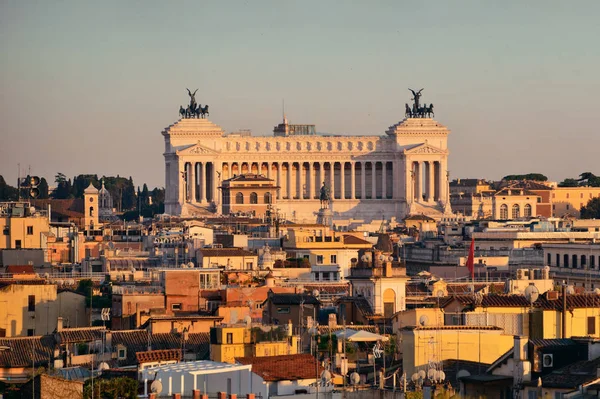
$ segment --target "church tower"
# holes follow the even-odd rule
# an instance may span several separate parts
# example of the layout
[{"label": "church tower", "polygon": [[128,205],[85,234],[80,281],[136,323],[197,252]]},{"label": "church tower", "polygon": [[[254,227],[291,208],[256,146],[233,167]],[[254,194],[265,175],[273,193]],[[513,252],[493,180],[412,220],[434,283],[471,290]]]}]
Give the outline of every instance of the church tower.
[{"label": "church tower", "polygon": [[99,191],[95,188],[91,182],[90,182],[89,186],[85,189],[84,194],[84,225],[86,230],[91,230],[98,227],[99,223],[98,219],[99,209],[98,196],[99,198]]}]

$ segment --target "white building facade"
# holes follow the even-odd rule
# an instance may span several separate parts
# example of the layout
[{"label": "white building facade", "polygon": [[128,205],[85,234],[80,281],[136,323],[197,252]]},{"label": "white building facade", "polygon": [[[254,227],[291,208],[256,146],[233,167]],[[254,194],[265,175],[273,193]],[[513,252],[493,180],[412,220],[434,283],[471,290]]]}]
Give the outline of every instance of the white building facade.
[{"label": "white building facade", "polygon": [[283,137],[227,135],[220,127],[206,119],[183,119],[164,129],[166,187],[165,212],[173,215],[192,216],[210,211],[220,213],[222,201],[219,188],[222,181],[243,173],[262,174],[275,181],[278,191],[274,201],[280,212],[288,219],[300,222],[313,222],[320,207],[319,196],[321,185],[325,182],[332,195],[334,220],[358,220],[368,222],[395,217],[399,219],[413,213],[422,213],[438,219],[451,213],[448,192],[448,129],[431,118],[407,118],[389,128],[382,136],[344,136],[292,135]]}]

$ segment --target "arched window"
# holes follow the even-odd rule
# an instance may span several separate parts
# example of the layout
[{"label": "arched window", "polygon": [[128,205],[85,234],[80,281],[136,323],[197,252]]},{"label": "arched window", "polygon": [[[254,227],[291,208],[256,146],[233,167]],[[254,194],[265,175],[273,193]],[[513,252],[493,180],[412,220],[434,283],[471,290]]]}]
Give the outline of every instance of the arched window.
[{"label": "arched window", "polygon": [[524,207],[524,217],[531,217],[532,215],[531,205],[530,204],[526,204]]},{"label": "arched window", "polygon": [[595,260],[595,256],[594,255],[590,255],[590,267],[591,269],[595,269],[596,264]]},{"label": "arched window", "polygon": [[556,267],[560,267],[560,254],[556,254]]},{"label": "arched window", "polygon": [[578,258],[576,254],[573,254],[572,257],[572,268],[574,268],[574,269],[578,268],[577,263]]},{"label": "arched window", "polygon": [[568,254],[564,254],[564,267],[568,268],[570,267],[569,262],[569,256]]},{"label": "arched window", "polygon": [[272,200],[272,198],[271,193],[268,192],[264,194],[264,203],[267,204],[271,204]]},{"label": "arched window", "polygon": [[508,219],[508,208],[506,204],[502,204],[500,207],[500,218],[501,220],[505,220]]},{"label": "arched window", "polygon": [[257,193],[253,192],[250,195],[250,204],[257,204],[258,202],[258,198]]},{"label": "arched window", "polygon": [[514,204],[512,207],[512,219],[518,219],[520,216],[520,208],[518,204]]},{"label": "arched window", "polygon": [[586,268],[587,264],[587,259],[586,255],[581,255],[580,262],[581,268],[584,269]]},{"label": "arched window", "polygon": [[94,217],[94,209],[95,208],[91,207],[89,209],[89,215],[90,217]]},{"label": "arched window", "polygon": [[236,195],[235,200],[236,198],[236,204],[243,204],[244,202],[244,197],[242,193],[240,192],[239,191]]}]

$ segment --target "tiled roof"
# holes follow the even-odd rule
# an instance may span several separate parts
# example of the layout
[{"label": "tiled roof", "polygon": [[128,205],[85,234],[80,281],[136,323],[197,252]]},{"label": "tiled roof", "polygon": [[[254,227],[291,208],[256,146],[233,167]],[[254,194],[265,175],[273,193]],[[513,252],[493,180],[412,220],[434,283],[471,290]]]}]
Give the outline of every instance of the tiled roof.
[{"label": "tiled roof", "polygon": [[[441,307],[449,305],[452,301],[457,300],[464,305],[474,305],[484,307],[531,307],[530,303],[523,295],[507,294],[495,295],[497,294],[478,296],[470,295],[457,295],[444,298]],[[600,296],[593,294],[571,294],[567,296],[567,309],[586,308],[600,308]],[[533,304],[533,308],[548,310],[562,310],[562,297],[555,300],[550,300],[546,299],[546,295],[541,295]]]},{"label": "tiled roof", "polygon": [[570,339],[547,339],[533,338],[529,340],[530,344],[537,348],[550,348],[568,346],[574,346],[579,344],[575,341]]},{"label": "tiled roof", "polygon": [[316,283],[312,284],[304,284],[304,289],[305,289],[311,292],[316,288],[320,294],[327,294],[331,295],[338,294],[348,294],[349,288],[349,283],[342,283],[336,284],[324,283],[322,284]]},{"label": "tiled roof", "polygon": [[274,182],[274,180],[270,179],[263,175],[257,174],[242,174],[233,177],[229,179],[223,181],[223,182],[227,182],[252,181],[259,181],[270,182]]},{"label": "tiled roof", "polygon": [[31,201],[32,205],[38,208],[47,209],[49,204],[51,207],[51,213],[54,215],[59,215],[64,216],[70,218],[84,218],[84,203],[82,198],[78,198],[76,199],[39,199]]},{"label": "tiled roof", "polygon": [[421,295],[428,294],[429,292],[427,287],[424,283],[420,282],[410,282],[406,284],[406,295]]},{"label": "tiled roof", "polygon": [[269,300],[275,305],[298,305],[302,304],[309,305],[316,305],[320,304],[319,300],[315,297],[311,295],[303,294],[292,294],[282,293],[280,294],[270,294],[267,300]]},{"label": "tiled roof", "polygon": [[[148,352],[148,339],[150,338],[151,351],[164,350],[181,350],[183,342],[181,334],[177,333],[162,333],[149,335],[146,330],[126,330],[122,331],[112,331],[112,342],[113,346],[122,345],[127,348],[127,359],[119,362],[119,366],[132,365],[137,364],[138,360],[136,356],[136,352]],[[186,352],[196,353],[198,361],[208,359],[209,349],[209,333],[189,333],[185,345]]]},{"label": "tiled roof", "polygon": [[412,214],[414,215],[410,215],[405,218],[404,219],[405,223],[407,221],[415,221],[417,220],[431,222],[435,222],[435,219],[432,218],[423,214]]},{"label": "tiled roof", "polygon": [[351,235],[344,235],[343,238],[344,244],[353,245],[373,245],[368,241],[364,240],[358,237]]},{"label": "tiled roof", "polygon": [[0,338],[0,346],[5,346],[11,348],[8,350],[0,350],[0,367],[32,367],[32,355],[35,362],[36,366],[46,366],[52,363],[56,341],[52,335],[45,336],[4,338]]},{"label": "tiled roof", "polygon": [[11,266],[7,266],[6,269],[6,273],[9,274],[35,274],[34,266],[30,265],[13,265]]},{"label": "tiled roof", "polygon": [[66,328],[61,330],[57,332],[59,342],[62,344],[84,342],[89,342],[103,339],[103,331],[105,331],[105,327],[84,327],[80,328]]},{"label": "tiled roof", "polygon": [[154,350],[150,351],[138,352],[136,354],[137,361],[139,364],[146,363],[165,361],[170,361],[174,360],[179,361],[182,359],[182,354],[180,349],[168,349],[166,350]]},{"label": "tiled roof", "polygon": [[294,355],[271,356],[261,357],[244,357],[235,359],[240,363],[245,365],[252,364],[252,372],[260,376],[266,381],[292,381],[304,379],[316,379],[324,369],[319,363],[318,366],[318,372],[316,368],[317,363],[315,358],[309,354],[298,354]]},{"label": "tiled roof", "polygon": [[575,362],[563,368],[556,370],[549,374],[542,377],[542,386],[546,388],[555,388],[576,389],[583,384],[598,379],[597,371],[600,366],[600,358],[595,359]]},{"label": "tiled roof", "polygon": [[255,254],[249,251],[244,250],[240,248],[204,248],[199,250],[204,257],[239,257],[243,256],[245,257],[252,256],[256,256]]}]

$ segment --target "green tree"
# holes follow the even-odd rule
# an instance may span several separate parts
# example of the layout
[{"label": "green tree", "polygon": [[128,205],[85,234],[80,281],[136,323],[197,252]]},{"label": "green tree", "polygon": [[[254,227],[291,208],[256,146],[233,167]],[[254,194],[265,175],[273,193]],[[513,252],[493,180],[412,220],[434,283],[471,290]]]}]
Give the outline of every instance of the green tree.
[{"label": "green tree", "polygon": [[137,201],[136,195],[135,188],[132,177],[129,177],[127,183],[123,189],[122,198],[122,210],[130,210],[137,206],[136,200]]},{"label": "green tree", "polygon": [[559,187],[577,187],[579,186],[579,182],[575,179],[571,178],[567,178],[558,184]]},{"label": "green tree", "polygon": [[38,198],[41,199],[45,199],[49,198],[49,189],[48,184],[45,178],[43,176],[40,181],[40,183],[38,187],[39,191],[39,195]]},{"label": "green tree", "polygon": [[580,215],[581,219],[600,219],[600,197],[596,197],[588,201],[587,206],[582,207],[580,211]]},{"label": "green tree", "polygon": [[92,183],[97,189],[101,186],[97,175],[87,174],[85,175],[79,175],[74,178],[72,188],[72,194],[74,198],[83,198],[85,189]]},{"label": "green tree", "polygon": [[3,176],[1,174],[0,176],[0,201],[16,201],[18,198],[18,191],[16,187],[13,187],[7,184]]},{"label": "green tree", "polygon": [[576,180],[578,180],[579,184],[583,186],[600,187],[600,176],[596,176],[590,172],[585,172],[581,174],[580,173],[580,178]]},{"label": "green tree", "polygon": [[503,178],[503,180],[524,180],[543,181],[547,181],[548,179],[545,175],[538,173],[527,173],[529,174],[524,174],[508,175]]},{"label": "green tree", "polygon": [[118,377],[120,378],[108,379],[99,378],[93,380],[93,396],[92,393],[92,380],[88,379],[85,383],[84,388],[84,399],[96,398],[107,399],[137,399],[138,383],[136,380],[126,377]]},{"label": "green tree", "polygon": [[66,199],[71,197],[71,181],[67,179],[65,175],[59,172],[55,176],[55,182],[57,186],[54,191],[52,197],[55,199]]}]

